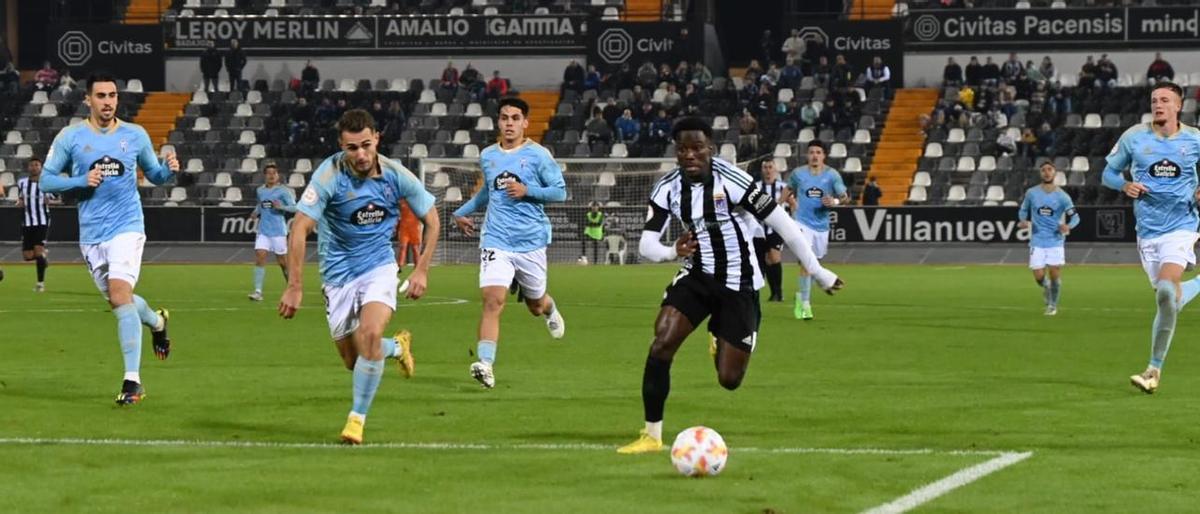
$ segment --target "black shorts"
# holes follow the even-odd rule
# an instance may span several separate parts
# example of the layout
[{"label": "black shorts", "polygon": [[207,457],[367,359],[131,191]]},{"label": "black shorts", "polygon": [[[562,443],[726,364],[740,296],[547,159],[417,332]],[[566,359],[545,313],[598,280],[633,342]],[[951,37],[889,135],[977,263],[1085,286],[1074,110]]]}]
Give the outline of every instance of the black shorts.
[{"label": "black shorts", "polygon": [[777,232],[773,232],[766,236],[766,245],[769,249],[776,250],[782,250],[784,243],[781,235]]},{"label": "black shorts", "polygon": [[753,352],[757,339],[757,332],[761,316],[759,302],[759,295],[757,291],[733,291],[719,284],[712,278],[699,273],[681,270],[672,284],[667,287],[661,306],[671,306],[680,311],[694,327],[699,327],[706,317],[710,317],[707,327],[708,332],[748,352]]},{"label": "black shorts", "polygon": [[22,228],[22,251],[30,251],[34,250],[35,246],[45,246],[46,239],[49,226],[43,225],[41,226],[28,226]]}]

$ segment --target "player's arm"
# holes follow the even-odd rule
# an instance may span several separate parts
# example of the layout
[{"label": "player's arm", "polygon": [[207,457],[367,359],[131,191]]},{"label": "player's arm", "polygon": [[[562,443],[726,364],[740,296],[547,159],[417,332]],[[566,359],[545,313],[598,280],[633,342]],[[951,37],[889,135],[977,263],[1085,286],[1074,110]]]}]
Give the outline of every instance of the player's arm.
[{"label": "player's arm", "polygon": [[474,223],[468,216],[473,213],[486,208],[489,201],[489,197],[486,183],[483,183],[479,189],[473,197],[453,212],[456,224],[461,231],[468,236],[474,236],[475,230]]},{"label": "player's arm", "polygon": [[1018,210],[1018,217],[1019,221],[1018,226],[1021,228],[1026,228],[1031,225],[1030,220],[1031,216],[1032,204],[1030,195],[1027,192]]},{"label": "player's arm", "polygon": [[833,189],[833,193],[832,197],[822,197],[822,204],[826,207],[832,207],[847,203],[849,202],[848,191],[840,174],[834,171]]},{"label": "player's arm", "polygon": [[261,214],[261,208],[262,200],[261,193],[256,193],[256,199],[255,206],[250,216],[251,219],[258,219]]},{"label": "player's arm", "polygon": [[286,319],[291,319],[300,307],[302,298],[304,262],[306,257],[307,237],[316,228],[316,220],[301,212],[297,214],[292,224],[291,232],[288,237],[287,269],[288,285],[281,298],[278,310],[280,316]]},{"label": "player's arm", "polygon": [[145,176],[150,182],[156,185],[162,185],[171,180],[180,168],[178,160],[174,152],[168,152],[161,162],[155,154],[153,145],[146,132],[142,130],[139,137],[139,143],[140,149],[137,156],[138,166],[142,168]]},{"label": "player's arm", "polygon": [[276,209],[284,212],[293,213],[297,212],[295,199],[294,198],[294,194],[289,188],[286,193],[282,197],[282,199],[275,202],[273,206]]},{"label": "player's arm", "polygon": [[562,171],[557,162],[547,156],[540,165],[538,171],[539,183],[545,185],[530,185],[526,187],[525,198],[541,203],[562,202],[566,200],[567,194],[565,182]]},{"label": "player's arm", "polygon": [[639,244],[639,254],[644,258],[652,262],[663,262],[691,255],[697,246],[694,236],[690,231],[686,232],[676,241],[674,246],[662,245],[661,239],[669,218],[669,211],[652,201],[649,206],[648,213]]},{"label": "player's arm", "polygon": [[423,237],[427,244],[418,258],[414,271],[408,278],[410,285],[406,296],[411,299],[418,299],[425,293],[427,286],[428,270],[436,250],[437,241],[440,236],[440,219],[435,204],[435,199],[411,173],[405,171],[397,174],[397,188],[402,198],[407,201],[412,212],[424,222],[424,230]]},{"label": "player's arm", "polygon": [[1102,175],[1102,184],[1106,187],[1120,191],[1132,198],[1137,198],[1143,193],[1149,192],[1147,187],[1140,183],[1124,180],[1123,170],[1130,166],[1133,154],[1128,141],[1131,136],[1131,132],[1127,131],[1120,138],[1106,159],[1107,164]]},{"label": "player's arm", "polygon": [[1067,222],[1064,224],[1060,224],[1060,232],[1066,234],[1080,223],[1080,217],[1070,198],[1066,193],[1062,193],[1063,200],[1065,205],[1064,215]]},{"label": "player's arm", "polygon": [[[43,165],[43,171],[39,180],[40,189],[49,193],[59,193],[71,190],[98,186],[102,180],[100,171],[94,168],[85,173],[73,175],[74,171],[67,167],[70,162],[71,135],[61,131],[53,141],[51,148]],[[72,176],[64,177],[59,174],[65,172]]]},{"label": "player's arm", "polygon": [[806,244],[800,231],[796,224],[774,200],[755,186],[751,185],[750,189],[743,194],[739,205],[779,234],[785,243],[797,257],[801,264],[809,274],[814,276],[821,288],[829,291],[833,286],[837,279],[835,274],[825,269],[820,263],[810,247]]}]

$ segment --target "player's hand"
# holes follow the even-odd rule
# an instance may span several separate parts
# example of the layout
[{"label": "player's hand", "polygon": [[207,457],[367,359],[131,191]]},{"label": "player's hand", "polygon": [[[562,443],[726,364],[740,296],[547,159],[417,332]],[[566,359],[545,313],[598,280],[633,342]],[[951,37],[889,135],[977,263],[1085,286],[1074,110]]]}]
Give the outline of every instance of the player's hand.
[{"label": "player's hand", "polygon": [[278,200],[273,200],[271,203],[273,209],[279,210],[282,206],[280,201]]},{"label": "player's hand", "polygon": [[409,286],[406,293],[406,297],[413,300],[418,300],[423,296],[427,288],[427,273],[420,270],[416,270],[408,277]]},{"label": "player's hand", "polygon": [[98,164],[88,171],[87,176],[87,183],[88,187],[94,188],[99,186],[103,181],[103,176]]},{"label": "player's hand", "polygon": [[1023,221],[1018,222],[1018,228],[1022,229],[1026,229],[1031,227],[1031,222],[1027,220]]},{"label": "player's hand", "polygon": [[1058,227],[1059,232],[1064,235],[1068,235],[1070,231],[1070,227],[1066,224],[1060,223]]},{"label": "player's hand", "polygon": [[505,188],[509,197],[515,199],[521,199],[527,195],[528,187],[521,183],[513,181],[509,183]]},{"label": "player's hand", "polygon": [[455,216],[455,222],[460,231],[462,231],[465,235],[470,236],[475,236],[475,229],[473,221],[467,217],[461,217]]},{"label": "player's hand", "polygon": [[1136,199],[1145,193],[1150,193],[1147,187],[1141,183],[1137,182],[1128,182],[1123,186],[1122,190],[1128,197]]},{"label": "player's hand", "polygon": [[687,231],[677,239],[674,246],[678,257],[685,258],[690,257],[698,248],[698,242],[695,237],[693,232]]},{"label": "player's hand", "polygon": [[303,293],[301,287],[289,285],[286,289],[281,298],[278,309],[279,315],[285,319],[292,319],[300,307]]},{"label": "player's hand", "polygon": [[178,173],[180,169],[180,164],[178,158],[174,152],[168,152],[165,157],[165,163],[168,169],[173,173]]}]

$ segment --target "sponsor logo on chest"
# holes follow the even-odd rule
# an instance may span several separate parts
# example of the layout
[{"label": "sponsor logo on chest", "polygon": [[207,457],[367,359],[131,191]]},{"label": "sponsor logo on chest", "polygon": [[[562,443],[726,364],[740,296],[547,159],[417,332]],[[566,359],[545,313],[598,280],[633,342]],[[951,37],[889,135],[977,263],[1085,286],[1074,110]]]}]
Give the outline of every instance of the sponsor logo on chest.
[{"label": "sponsor logo on chest", "polygon": [[823,189],[814,186],[807,189],[805,193],[808,198],[815,199],[819,199],[823,197],[825,193],[824,193]]},{"label": "sponsor logo on chest", "polygon": [[1182,175],[1182,170],[1179,165],[1167,159],[1163,159],[1149,166],[1148,173],[1155,178],[1176,178]]},{"label": "sponsor logo on chest", "polygon": [[493,187],[494,190],[505,190],[510,183],[523,183],[519,176],[509,171],[504,171],[495,177]]},{"label": "sponsor logo on chest", "polygon": [[103,177],[112,177],[124,175],[125,170],[124,163],[107,155],[106,155],[91,164],[88,170],[95,168],[99,169]]},{"label": "sponsor logo on chest", "polygon": [[1038,214],[1042,216],[1053,216],[1053,208],[1049,206],[1042,206],[1038,208]]},{"label": "sponsor logo on chest", "polygon": [[355,225],[360,226],[368,226],[377,225],[381,223],[386,219],[387,213],[385,209],[377,206],[373,203],[369,203],[351,214],[350,222]]}]

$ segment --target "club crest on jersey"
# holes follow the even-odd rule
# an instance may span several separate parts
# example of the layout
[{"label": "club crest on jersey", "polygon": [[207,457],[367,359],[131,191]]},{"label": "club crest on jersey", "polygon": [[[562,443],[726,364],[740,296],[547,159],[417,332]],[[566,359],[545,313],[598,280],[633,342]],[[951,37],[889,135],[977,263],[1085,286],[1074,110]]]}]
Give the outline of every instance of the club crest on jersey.
[{"label": "club crest on jersey", "polygon": [[128,149],[128,144],[127,140],[123,139],[119,141],[119,145],[122,153],[126,153]]},{"label": "club crest on jersey", "polygon": [[365,226],[376,225],[382,223],[386,217],[387,213],[383,208],[378,207],[372,203],[368,203],[367,205],[353,212],[351,216],[351,223],[360,226]]},{"label": "club crest on jersey", "polygon": [[1178,178],[1181,174],[1181,167],[1177,164],[1166,159],[1164,159],[1151,165],[1148,170],[1150,175],[1155,178]]},{"label": "club crest on jersey", "polygon": [[1038,214],[1042,216],[1053,216],[1053,208],[1048,206],[1042,206],[1038,208]]},{"label": "club crest on jersey", "polygon": [[817,187],[811,187],[804,192],[808,198],[815,199],[819,199],[824,196],[824,192],[821,188]]},{"label": "club crest on jersey", "polygon": [[496,190],[505,190],[510,183],[522,183],[519,176],[509,171],[505,171],[497,175],[494,180],[493,189]]},{"label": "club crest on jersey", "polygon": [[397,196],[395,191],[390,184],[384,184],[383,189],[383,195],[385,200],[390,203],[393,203],[397,201]]},{"label": "club crest on jersey", "polygon": [[721,191],[715,191],[713,194],[714,206],[718,208],[724,209],[726,207],[725,203],[726,199],[726,195]]},{"label": "club crest on jersey", "polygon": [[114,159],[106,155],[93,163],[88,169],[98,168],[100,170],[102,177],[113,177],[123,175],[125,171],[125,165],[119,160]]}]

